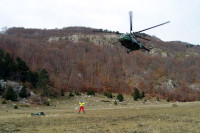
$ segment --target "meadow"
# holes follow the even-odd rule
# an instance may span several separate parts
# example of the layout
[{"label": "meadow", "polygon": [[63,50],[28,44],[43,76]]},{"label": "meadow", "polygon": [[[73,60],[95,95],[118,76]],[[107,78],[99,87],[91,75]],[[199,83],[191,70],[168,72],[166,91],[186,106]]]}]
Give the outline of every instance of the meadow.
[{"label": "meadow", "polygon": [[[133,101],[133,98],[131,96],[125,95],[125,101],[121,102],[117,102],[117,105],[113,104],[116,98],[110,99],[102,95],[90,96],[82,94],[82,96],[77,96],[70,98],[64,97],[60,97],[56,99],[50,99],[50,106],[42,105],[27,104],[16,102],[7,101],[7,104],[1,104],[0,109],[0,132],[4,133],[13,133],[17,132],[22,133],[66,133],[75,132],[79,133],[83,132],[92,133],[98,133],[102,132],[111,133],[180,133],[200,133],[200,102],[169,102],[162,100],[160,102],[152,99],[146,101],[142,100],[138,101]],[[79,115],[78,112],[79,106],[78,102],[82,98],[86,103],[85,107],[86,113],[85,115],[82,111]],[[46,114],[43,116],[31,116],[31,113],[37,113],[39,112],[43,112]],[[15,103],[18,107],[18,109],[14,109]],[[2,102],[3,98],[0,98],[0,102]]]}]

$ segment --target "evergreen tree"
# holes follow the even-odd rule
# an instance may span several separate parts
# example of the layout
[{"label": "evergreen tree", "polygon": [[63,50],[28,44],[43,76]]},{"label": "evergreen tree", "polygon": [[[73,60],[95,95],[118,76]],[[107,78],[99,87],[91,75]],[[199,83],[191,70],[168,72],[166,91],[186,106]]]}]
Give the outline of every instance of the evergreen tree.
[{"label": "evergreen tree", "polygon": [[143,90],[142,93],[141,98],[144,98],[145,96],[145,94]]},{"label": "evergreen tree", "polygon": [[95,95],[95,94],[94,90],[87,90],[87,95]]},{"label": "evergreen tree", "polygon": [[29,68],[23,60],[22,60],[18,57],[16,58],[17,64],[17,69],[18,73],[20,76],[21,81],[24,82],[27,80],[27,74],[29,70]]},{"label": "evergreen tree", "polygon": [[61,96],[65,96],[64,91],[65,90],[61,89]]},{"label": "evergreen tree", "polygon": [[27,93],[26,86],[23,86],[20,91],[19,96],[23,98],[26,98],[28,96]]},{"label": "evergreen tree", "polygon": [[16,65],[13,60],[10,56],[9,52],[8,54],[7,52],[3,59],[2,69],[3,69],[2,73],[2,77],[7,79],[8,78],[12,75],[15,75],[16,69]]},{"label": "evergreen tree", "polygon": [[35,88],[38,81],[38,78],[39,76],[37,72],[28,71],[27,76],[27,81],[31,83]]},{"label": "evergreen tree", "polygon": [[2,59],[4,54],[3,50],[1,48],[0,50],[0,59]]},{"label": "evergreen tree", "polygon": [[122,102],[124,99],[123,95],[121,93],[117,95],[117,100],[118,98],[119,102]]},{"label": "evergreen tree", "polygon": [[47,92],[47,85],[49,81],[49,76],[47,71],[45,70],[47,69],[42,69],[40,72],[38,79],[37,86],[38,88],[42,89],[44,95],[45,95],[49,94]]},{"label": "evergreen tree", "polygon": [[12,87],[9,87],[7,91],[5,96],[6,100],[17,101],[17,94],[13,89]]},{"label": "evergreen tree", "polygon": [[69,94],[69,97],[73,97],[74,95],[71,91]]},{"label": "evergreen tree", "polygon": [[3,89],[0,83],[0,95],[2,95],[3,91]]},{"label": "evergreen tree", "polygon": [[2,78],[2,72],[4,71],[3,68],[4,64],[3,66],[3,56],[4,54],[2,49],[0,49],[0,78]]},{"label": "evergreen tree", "polygon": [[133,95],[134,100],[136,101],[141,98],[139,90],[136,88]]}]

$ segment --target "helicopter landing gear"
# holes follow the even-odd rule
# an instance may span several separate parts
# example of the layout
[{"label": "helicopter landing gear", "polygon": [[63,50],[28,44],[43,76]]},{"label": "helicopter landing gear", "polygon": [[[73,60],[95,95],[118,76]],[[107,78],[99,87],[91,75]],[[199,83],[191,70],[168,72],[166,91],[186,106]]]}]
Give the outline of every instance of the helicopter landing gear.
[{"label": "helicopter landing gear", "polygon": [[145,51],[145,50],[149,52],[150,52],[150,47],[149,49],[143,46],[143,50]]},{"label": "helicopter landing gear", "polygon": [[126,52],[128,53],[126,54],[128,54],[132,51],[134,50],[130,50]]}]

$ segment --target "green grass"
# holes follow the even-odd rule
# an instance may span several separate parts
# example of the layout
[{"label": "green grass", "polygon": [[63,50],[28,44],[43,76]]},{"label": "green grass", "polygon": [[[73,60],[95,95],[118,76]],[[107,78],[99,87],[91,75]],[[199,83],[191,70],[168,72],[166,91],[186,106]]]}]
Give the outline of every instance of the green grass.
[{"label": "green grass", "polygon": [[[200,102],[183,103],[169,103],[164,101],[158,102],[154,100],[144,104],[143,101],[133,101],[132,97],[125,96],[125,102],[118,102],[118,105],[114,105],[114,99],[109,99],[104,96],[100,95],[93,97],[89,97],[85,95],[80,96],[76,96],[72,98],[67,98],[51,99],[50,104],[53,106],[44,106],[34,105],[24,106],[16,102],[19,109],[13,109],[13,102],[7,102],[8,104],[3,105],[2,103],[0,106],[0,132],[11,132],[34,133],[52,133],[59,132],[57,133],[68,132],[86,132],[97,133],[102,132],[119,133],[123,132],[128,133],[132,132],[143,133],[188,133],[199,133],[200,129],[200,112],[199,114],[200,106]],[[83,99],[86,103],[86,114],[81,113],[77,114],[78,101]],[[31,113],[41,112],[45,112],[46,116],[31,116]],[[177,107],[173,107],[173,104],[177,104]],[[101,102],[103,101],[111,101],[109,102]]]}]

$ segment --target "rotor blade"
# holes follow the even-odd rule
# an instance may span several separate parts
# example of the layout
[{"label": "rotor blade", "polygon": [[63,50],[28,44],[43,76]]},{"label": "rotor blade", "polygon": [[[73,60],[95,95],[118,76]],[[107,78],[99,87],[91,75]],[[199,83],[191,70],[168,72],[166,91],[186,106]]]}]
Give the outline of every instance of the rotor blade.
[{"label": "rotor blade", "polygon": [[146,38],[136,35],[135,34],[136,37],[149,41],[151,40]]},{"label": "rotor blade", "polygon": [[130,21],[130,34],[132,31],[132,11],[129,11]]},{"label": "rotor blade", "polygon": [[155,28],[162,25],[169,23],[170,23],[170,21],[166,21],[168,22],[165,22],[161,24],[148,28],[140,31],[134,33],[139,33],[150,29]]}]

